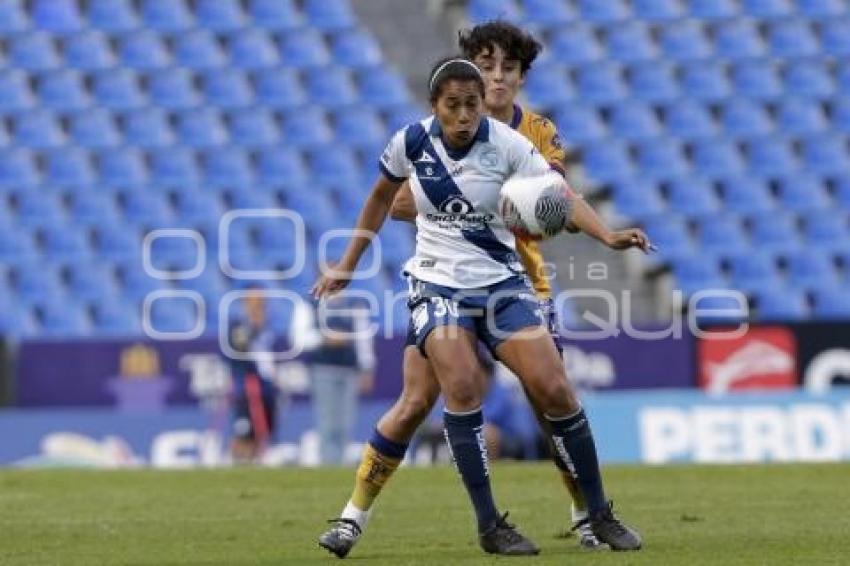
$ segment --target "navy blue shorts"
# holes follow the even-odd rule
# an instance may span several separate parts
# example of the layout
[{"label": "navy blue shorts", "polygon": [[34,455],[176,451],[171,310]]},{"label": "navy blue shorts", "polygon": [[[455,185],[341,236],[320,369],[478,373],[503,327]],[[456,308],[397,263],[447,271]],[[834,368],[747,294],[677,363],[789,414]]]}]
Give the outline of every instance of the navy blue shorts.
[{"label": "navy blue shorts", "polygon": [[523,328],[536,327],[546,324],[540,303],[525,278],[517,276],[509,278],[488,287],[476,289],[458,289],[434,284],[411,278],[412,292],[408,303],[411,313],[406,345],[416,345],[424,356],[423,344],[429,333],[439,326],[457,326],[470,331],[493,352],[503,342]]}]

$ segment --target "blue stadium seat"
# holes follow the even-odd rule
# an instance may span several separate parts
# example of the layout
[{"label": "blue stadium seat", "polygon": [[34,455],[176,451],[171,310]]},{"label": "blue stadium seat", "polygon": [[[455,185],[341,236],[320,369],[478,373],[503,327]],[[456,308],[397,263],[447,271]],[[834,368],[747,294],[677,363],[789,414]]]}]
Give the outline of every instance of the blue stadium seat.
[{"label": "blue stadium seat", "polygon": [[121,143],[121,136],[116,126],[111,113],[101,108],[95,108],[74,114],[70,117],[69,132],[75,144],[88,148],[96,148],[113,147]]},{"label": "blue stadium seat", "polygon": [[777,184],[779,201],[784,209],[792,211],[803,211],[815,208],[824,208],[829,206],[829,201],[822,183],[818,177],[803,173],[798,173],[780,179]]},{"label": "blue stadium seat", "polygon": [[170,215],[169,209],[165,204],[160,196],[151,192],[145,192],[137,190],[119,191],[118,196],[125,220],[134,225],[145,225],[168,219]]},{"label": "blue stadium seat", "polygon": [[379,115],[369,107],[359,106],[341,110],[336,113],[334,118],[335,126],[335,137],[349,146],[362,148],[371,147],[382,144],[386,144],[391,133],[387,132]]},{"label": "blue stadium seat", "polygon": [[195,29],[174,38],[173,52],[175,64],[192,69],[207,69],[223,67],[226,63],[226,58],[220,44],[214,35],[207,30]]},{"label": "blue stadium seat", "polygon": [[162,108],[153,107],[132,111],[124,114],[119,122],[122,126],[123,136],[127,143],[145,148],[166,146],[172,144],[174,137],[166,114]]},{"label": "blue stadium seat", "polygon": [[24,262],[16,265],[11,272],[11,279],[20,299],[27,303],[43,301],[60,294],[61,289],[57,273],[51,266],[36,262]]},{"label": "blue stadium seat", "polygon": [[701,250],[720,253],[735,253],[749,250],[746,237],[741,223],[737,217],[725,212],[704,216],[699,219],[698,226],[699,244]]},{"label": "blue stadium seat", "polygon": [[251,0],[250,5],[250,12],[252,19],[252,25],[274,31],[289,31],[300,29],[303,25],[303,19],[293,0]]},{"label": "blue stadium seat", "polygon": [[744,162],[738,149],[733,143],[724,139],[704,139],[694,143],[692,159],[696,170],[706,176],[714,177],[733,176],[744,171]]},{"label": "blue stadium seat", "polygon": [[252,147],[276,144],[279,140],[279,132],[273,116],[268,110],[260,107],[242,110],[237,110],[230,113],[227,121],[232,142],[243,146]]},{"label": "blue stadium seat", "polygon": [[724,261],[728,267],[732,287],[747,293],[752,293],[764,288],[774,287],[777,283],[778,275],[775,260],[772,253],[765,253],[756,249],[741,253],[732,253],[724,254]]},{"label": "blue stadium seat", "polygon": [[131,0],[88,0],[86,14],[89,25],[94,28],[112,33],[117,32],[125,32],[137,28],[139,23],[135,10],[132,5]]},{"label": "blue stadium seat", "polygon": [[523,19],[526,23],[552,27],[565,25],[576,19],[576,15],[568,3],[559,1],[543,0],[523,0],[522,4],[523,8]]},{"label": "blue stadium seat", "polygon": [[48,111],[41,109],[37,109],[18,114],[12,118],[12,130],[15,144],[20,146],[39,149],[59,146],[65,143],[65,135],[59,122],[59,117]]},{"label": "blue stadium seat", "polygon": [[63,222],[63,214],[57,196],[52,193],[44,193],[33,191],[19,191],[13,194],[13,199],[18,222],[23,226],[35,228]]},{"label": "blue stadium seat", "polygon": [[129,258],[116,258],[117,272],[121,291],[126,303],[135,303],[140,306],[142,302],[149,293],[162,289],[169,288],[166,282],[151,277],[142,267],[142,261],[140,257],[133,257]]},{"label": "blue stadium seat", "polygon": [[330,53],[320,33],[313,29],[309,28],[294,34],[288,34],[281,39],[279,48],[283,65],[300,69],[316,67],[324,67],[330,63]]},{"label": "blue stadium seat", "polygon": [[643,223],[645,231],[652,242],[658,249],[658,255],[663,258],[677,258],[694,254],[694,250],[687,226],[680,217],[667,214],[656,217],[645,219]]},{"label": "blue stadium seat", "polygon": [[317,106],[309,106],[287,114],[282,121],[282,131],[284,142],[294,147],[312,147],[329,143],[333,137],[333,133],[329,126],[324,110]]},{"label": "blue stadium seat", "polygon": [[90,326],[86,315],[81,306],[75,303],[70,303],[55,297],[38,307],[41,322],[40,335],[47,337],[62,338],[85,336],[89,335]]},{"label": "blue stadium seat", "polygon": [[768,250],[787,250],[799,247],[800,241],[796,224],[794,218],[790,215],[781,211],[765,211],[753,215],[750,219],[750,227],[751,239],[754,246]]},{"label": "blue stadium seat", "polygon": [[621,142],[606,140],[601,140],[587,145],[584,149],[584,163],[587,168],[589,176],[594,180],[602,183],[611,181],[628,179],[634,173],[627,147]]},{"label": "blue stadium seat", "polygon": [[80,30],[83,26],[83,21],[79,12],[77,0],[33,0],[31,7],[31,13],[33,22],[36,27],[56,34],[69,34]]},{"label": "blue stadium seat", "polygon": [[70,205],[69,212],[78,226],[91,226],[97,223],[111,221],[115,221],[116,212],[110,196],[101,192],[95,191],[77,191],[73,196]]},{"label": "blue stadium seat", "polygon": [[89,105],[89,99],[82,84],[82,76],[77,71],[67,70],[61,70],[42,74],[36,79],[36,90],[41,104],[48,108],[59,111],[73,111],[83,109]]},{"label": "blue stadium seat", "polygon": [[50,224],[40,228],[38,232],[45,258],[52,263],[59,262],[77,262],[92,258],[91,249],[85,234],[75,226],[66,224]]},{"label": "blue stadium seat", "polygon": [[142,107],[146,102],[140,90],[138,77],[132,70],[120,68],[112,70],[98,72],[94,77],[92,91],[98,104],[113,110],[127,110]]},{"label": "blue stadium seat", "polygon": [[20,148],[0,148],[0,187],[23,187],[35,185],[39,183],[39,174],[37,169],[34,155],[28,150]]},{"label": "blue stadium seat", "polygon": [[204,182],[214,186],[246,186],[251,184],[253,179],[252,169],[249,157],[243,150],[233,147],[222,147],[206,150],[202,157]]},{"label": "blue stadium seat", "polygon": [[831,97],[836,90],[830,73],[822,63],[802,61],[793,63],[786,67],[784,73],[784,83],[788,94],[822,100]]},{"label": "blue stadium seat", "polygon": [[119,41],[118,51],[122,65],[129,68],[143,70],[162,68],[170,65],[170,56],[159,34],[147,29],[123,35]]},{"label": "blue stadium seat", "polygon": [[247,29],[232,35],[229,40],[229,51],[231,64],[244,69],[256,69],[274,67],[279,63],[279,55],[275,44],[264,31],[257,29]]},{"label": "blue stadium seat", "polygon": [[692,177],[686,177],[673,180],[667,184],[667,197],[670,209],[679,214],[687,216],[696,216],[712,214],[719,210],[718,200],[710,183],[706,180]]},{"label": "blue stadium seat", "polygon": [[560,132],[569,132],[569,142],[580,144],[595,140],[600,140],[606,136],[606,129],[595,108],[574,104],[562,106],[555,115],[554,120]]},{"label": "blue stadium seat", "polygon": [[675,278],[674,288],[681,290],[686,297],[700,290],[711,289],[724,289],[728,286],[719,269],[717,258],[710,254],[701,254],[699,255],[691,255],[674,258],[672,268],[672,272]]},{"label": "blue stadium seat", "polygon": [[46,154],[46,182],[56,186],[66,186],[70,185],[83,186],[90,184],[94,181],[95,176],[88,152],[74,146],[65,148],[53,150]]},{"label": "blue stadium seat", "polygon": [[331,184],[348,180],[359,176],[359,165],[356,158],[352,152],[337,146],[331,146],[326,148],[321,148],[311,152],[308,158],[310,168],[313,174],[313,179],[320,183]]},{"label": "blue stadium seat", "polygon": [[836,179],[834,189],[834,197],[838,204],[846,210],[850,210],[850,176],[845,176]]},{"label": "blue stadium seat", "polygon": [[200,258],[197,244],[189,238],[179,237],[160,237],[153,240],[150,247],[150,257],[151,265],[156,269],[162,271],[187,271],[193,269],[198,263]]},{"label": "blue stadium seat", "polygon": [[841,0],[797,0],[796,5],[798,13],[812,19],[827,19],[846,14],[848,10],[846,3]]},{"label": "blue stadium seat", "polygon": [[787,134],[796,135],[809,135],[821,132],[827,129],[828,125],[821,105],[815,101],[793,97],[786,97],[779,104],[777,115],[777,122],[780,129]]},{"label": "blue stadium seat", "polygon": [[192,16],[186,6],[184,0],[141,0],[141,8],[140,10],[145,26],[152,29],[165,32],[177,32],[186,30],[192,27],[194,23]]},{"label": "blue stadium seat", "polygon": [[784,265],[788,283],[791,287],[799,289],[811,289],[829,287],[837,284],[838,280],[836,267],[828,255],[818,250],[806,249],[783,254],[782,261]]},{"label": "blue stadium seat", "polygon": [[637,147],[636,153],[637,167],[640,174],[649,176],[656,179],[670,179],[686,174],[688,170],[688,164],[684,155],[681,143],[671,139],[660,138],[653,140],[647,140]]},{"label": "blue stadium seat", "polygon": [[807,242],[814,247],[822,249],[847,249],[847,244],[850,237],[850,229],[848,229],[848,218],[846,212],[826,208],[818,210],[811,210],[802,216],[804,236]]},{"label": "blue stadium seat", "polygon": [[514,0],[471,0],[468,7],[469,16],[472,22],[476,23],[480,23],[497,19],[513,22],[518,22],[520,19],[520,12]]},{"label": "blue stadium seat", "polygon": [[739,13],[737,3],[733,0],[688,0],[688,9],[690,16],[700,20],[718,21],[719,20],[728,20],[737,17]]},{"label": "blue stadium seat", "polygon": [[758,60],[758,62],[745,62],[736,64],[732,70],[732,78],[736,90],[739,95],[760,100],[772,100],[782,95],[783,89],[774,67]]},{"label": "blue stadium seat", "polygon": [[12,35],[26,31],[29,26],[27,14],[23,6],[23,0],[9,0],[5,2],[0,2],[0,36]]},{"label": "blue stadium seat", "polygon": [[645,24],[636,21],[610,27],[606,32],[606,46],[608,58],[622,62],[628,62],[652,60],[657,56],[657,51],[649,29]]},{"label": "blue stadium seat", "polygon": [[357,101],[357,91],[349,71],[340,67],[330,67],[332,68],[316,69],[307,72],[305,83],[309,97],[313,103],[332,109],[351,105]]},{"label": "blue stadium seat", "polygon": [[0,227],[0,261],[7,265],[32,260],[38,253],[29,232],[12,226],[5,222]]},{"label": "blue stadium seat", "polygon": [[187,149],[177,146],[170,148],[155,149],[150,154],[150,162],[152,181],[168,185],[195,185],[200,177],[197,167],[195,155]]},{"label": "blue stadium seat", "polygon": [[[393,133],[405,126],[420,120],[426,115],[424,110],[417,104],[408,103],[385,109],[385,116],[388,131]],[[526,90],[528,83],[526,81]]]},{"label": "blue stadium seat", "polygon": [[745,144],[745,151],[748,161],[748,169],[757,175],[769,177],[778,177],[795,173],[799,167],[798,161],[791,146],[783,139],[776,137],[767,137],[749,140]]},{"label": "blue stadium seat", "polygon": [[362,101],[383,108],[394,106],[408,102],[410,98],[406,84],[401,76],[390,69],[378,68],[360,72],[358,81]]},{"label": "blue stadium seat", "polygon": [[71,68],[89,71],[106,69],[114,65],[115,59],[107,38],[103,33],[89,30],[72,36],[66,39],[63,50],[65,64]]},{"label": "blue stadium seat", "polygon": [[574,97],[571,83],[564,67],[557,65],[537,65],[526,74],[525,90],[530,104],[539,109],[562,107],[566,106]]},{"label": "blue stadium seat", "polygon": [[113,337],[130,336],[137,336],[142,330],[136,310],[122,302],[115,300],[110,301],[97,301],[93,306],[93,334]]},{"label": "blue stadium seat", "polygon": [[233,69],[215,71],[209,71],[204,74],[201,81],[206,101],[210,104],[224,108],[242,108],[253,104],[253,90],[245,75],[241,72]]},{"label": "blue stadium seat", "polygon": [[628,181],[613,183],[613,203],[618,213],[627,217],[639,219],[659,215],[664,212],[664,204],[659,195],[654,183],[645,179],[633,179]]},{"label": "blue stadium seat", "polygon": [[684,14],[681,4],[676,0],[632,0],[632,10],[635,16],[641,19],[653,22],[669,22],[680,19]]},{"label": "blue stadium seat", "polygon": [[820,50],[817,38],[807,23],[801,20],[791,20],[773,23],[768,29],[768,40],[770,44],[772,54],[777,57],[787,59],[810,57],[816,55]]},{"label": "blue stadium seat", "polygon": [[181,190],[176,195],[176,207],[175,212],[181,223],[188,225],[194,225],[212,219],[217,219],[222,215],[223,211],[218,200],[214,194],[195,190]]},{"label": "blue stadium seat", "polygon": [[788,0],[741,0],[743,11],[746,15],[759,19],[780,19],[792,15],[793,9]]},{"label": "blue stadium seat", "polygon": [[176,129],[179,142],[190,147],[205,147],[221,145],[228,141],[228,134],[223,121],[221,113],[216,108],[202,107],[183,111],[178,114],[176,120]]},{"label": "blue stadium seat", "polygon": [[850,293],[844,288],[827,288],[825,289],[819,289],[814,292],[814,304],[813,313],[818,319],[835,320],[847,320],[850,316]]},{"label": "blue stadium seat", "polygon": [[680,93],[675,79],[673,66],[662,62],[654,61],[633,65],[628,71],[631,94],[633,98],[654,103],[663,103],[677,99]]},{"label": "blue stadium seat", "polygon": [[599,61],[603,53],[596,35],[590,26],[582,24],[573,24],[555,32],[547,47],[556,61],[563,64],[576,65]]},{"label": "blue stadium seat", "polygon": [[715,54],[722,58],[732,60],[741,59],[749,59],[762,57],[766,52],[765,45],[754,22],[747,20],[737,20],[720,25],[715,33],[714,42]]},{"label": "blue stadium seat", "polygon": [[299,107],[306,103],[306,96],[302,88],[298,77],[294,70],[282,68],[259,74],[255,83],[257,102],[273,109],[290,109]]},{"label": "blue stadium seat", "polygon": [[595,24],[606,24],[620,22],[627,20],[630,15],[627,3],[623,0],[578,0],[577,4],[581,17],[581,19]]},{"label": "blue stadium seat", "polygon": [[849,158],[847,138],[838,134],[829,133],[809,138],[803,141],[803,157],[806,169],[814,173],[826,175],[846,173]]},{"label": "blue stadium seat", "polygon": [[608,62],[602,62],[594,64],[590,64],[580,67],[577,71],[577,79],[578,95],[582,100],[592,104],[609,104],[625,98],[627,94],[627,90],[624,84],[621,67],[616,64]]},{"label": "blue stadium seat", "polygon": [[705,106],[691,99],[684,98],[670,104],[664,111],[664,123],[669,134],[684,140],[692,140],[711,137],[716,134],[717,128],[714,120]]},{"label": "blue stadium seat", "polygon": [[259,153],[257,160],[257,173],[261,182],[269,184],[290,184],[297,187],[306,182],[308,178],[307,171],[299,153],[288,146],[264,150]]},{"label": "blue stadium seat", "polygon": [[837,57],[846,57],[850,56],[850,19],[846,18],[825,21],[821,26],[820,37],[821,48],[825,54]]},{"label": "blue stadium seat", "polygon": [[145,183],[147,179],[147,170],[143,154],[138,149],[131,147],[119,147],[99,152],[97,162],[99,180],[103,183],[120,186],[139,186]]},{"label": "blue stadium seat", "polygon": [[188,70],[180,68],[172,68],[156,71],[148,76],[148,95],[152,104],[169,110],[189,108],[198,105],[199,97],[194,86],[193,76]]},{"label": "blue stadium seat", "polygon": [[348,0],[304,0],[303,10],[310,24],[316,28],[325,31],[335,31],[348,29],[354,26],[356,22],[356,18]]},{"label": "blue stadium seat", "polygon": [[332,42],[333,59],[336,64],[356,69],[370,68],[382,64],[383,58],[379,44],[367,31],[358,29],[340,32],[334,35]]},{"label": "blue stadium seat", "polygon": [[112,223],[102,222],[92,227],[93,235],[93,240],[98,257],[107,261],[126,261],[134,265],[138,264],[141,270],[141,247],[142,243],[137,232],[119,223]]},{"label": "blue stadium seat", "polygon": [[665,58],[679,62],[684,62],[708,59],[712,54],[712,47],[706,36],[701,24],[696,21],[685,20],[664,27],[660,32],[660,45]]},{"label": "blue stadium seat", "polygon": [[195,16],[199,26],[217,32],[229,32],[237,30],[243,27],[245,23],[245,18],[239,0],[195,0]]},{"label": "blue stadium seat", "polygon": [[809,308],[804,293],[798,290],[783,288],[774,284],[753,290],[758,319],[762,321],[796,321],[806,319],[809,315]]},{"label": "blue stadium seat", "polygon": [[732,94],[732,87],[722,65],[716,62],[702,62],[689,65],[683,70],[681,78],[681,89],[689,97],[696,100],[708,102],[723,100]]},{"label": "blue stadium seat", "polygon": [[150,314],[150,324],[153,330],[163,333],[184,333],[191,332],[196,326],[199,314],[196,306],[189,298],[164,298],[153,303]]},{"label": "blue stadium seat", "polygon": [[58,68],[60,61],[52,36],[45,32],[38,31],[16,36],[10,39],[7,51],[8,64],[12,67],[20,68],[30,71],[43,71]]},{"label": "blue stadium seat", "polygon": [[843,97],[850,95],[850,64],[844,63],[839,65],[835,73],[838,85]]},{"label": "blue stadium seat", "polygon": [[13,114],[32,107],[33,103],[33,98],[30,90],[30,86],[25,73],[19,70],[5,69],[0,69],[0,115],[5,114]]}]

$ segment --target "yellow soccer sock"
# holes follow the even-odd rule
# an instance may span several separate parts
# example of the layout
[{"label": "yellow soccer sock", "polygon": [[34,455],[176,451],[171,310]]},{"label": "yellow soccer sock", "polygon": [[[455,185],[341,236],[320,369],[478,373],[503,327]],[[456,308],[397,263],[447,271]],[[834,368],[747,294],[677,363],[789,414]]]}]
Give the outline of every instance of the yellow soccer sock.
[{"label": "yellow soccer sock", "polygon": [[399,458],[396,450],[395,457],[378,451],[371,441],[365,448],[356,475],[355,483],[351,499],[353,505],[364,512],[369,510],[387,481],[399,466],[403,458],[403,450]]}]

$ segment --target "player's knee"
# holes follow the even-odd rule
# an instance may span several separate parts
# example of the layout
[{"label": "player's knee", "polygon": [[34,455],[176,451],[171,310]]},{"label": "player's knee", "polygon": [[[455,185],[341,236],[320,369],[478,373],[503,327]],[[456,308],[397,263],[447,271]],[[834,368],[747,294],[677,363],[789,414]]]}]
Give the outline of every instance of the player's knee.
[{"label": "player's knee", "polygon": [[458,376],[454,379],[447,380],[443,392],[446,399],[446,405],[450,410],[465,411],[473,410],[477,408],[481,405],[481,396],[479,387],[473,373],[469,373],[462,376]]},{"label": "player's knee", "polygon": [[430,397],[428,394],[418,394],[405,396],[401,401],[399,408],[398,417],[399,421],[407,428],[416,428],[429,414],[435,402],[435,398]]}]

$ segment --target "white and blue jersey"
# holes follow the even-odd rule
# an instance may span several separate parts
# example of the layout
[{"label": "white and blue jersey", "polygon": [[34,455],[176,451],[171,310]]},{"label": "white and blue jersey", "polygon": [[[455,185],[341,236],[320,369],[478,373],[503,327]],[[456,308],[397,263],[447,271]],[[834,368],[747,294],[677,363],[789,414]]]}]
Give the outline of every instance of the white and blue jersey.
[{"label": "white and blue jersey", "polygon": [[506,228],[498,209],[499,195],[502,184],[514,174],[531,175],[546,173],[551,168],[531,142],[508,125],[486,117],[482,118],[473,142],[467,150],[459,152],[443,144],[441,127],[434,116],[408,126],[395,134],[380,159],[380,168],[384,175],[395,181],[409,180],[418,212],[416,253],[406,264],[405,269],[418,280],[459,289],[483,288],[525,272],[516,250],[515,236]]}]

